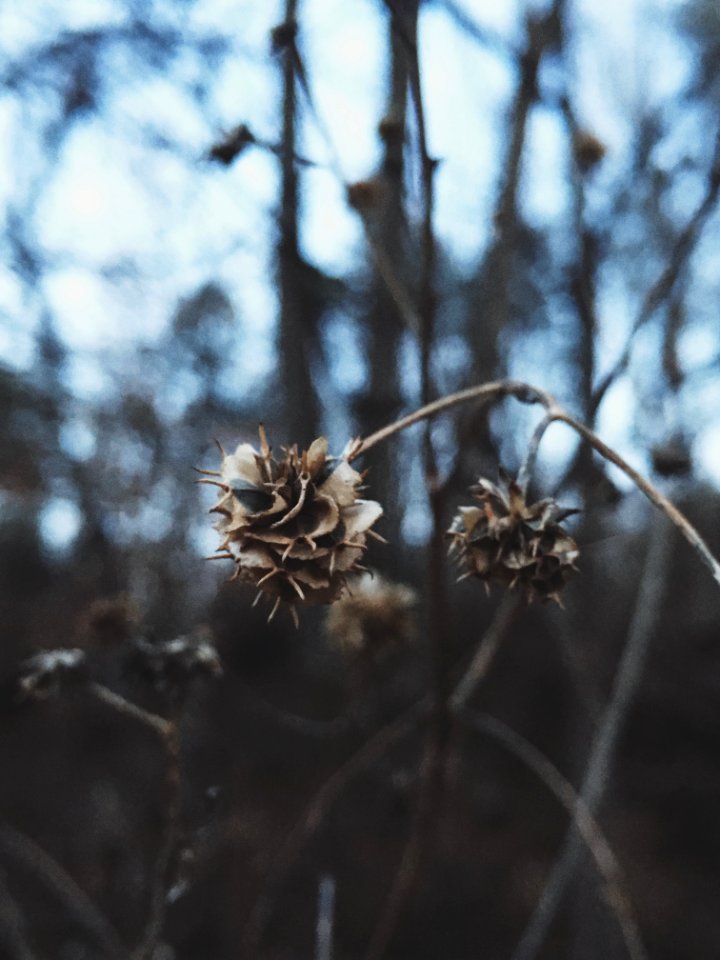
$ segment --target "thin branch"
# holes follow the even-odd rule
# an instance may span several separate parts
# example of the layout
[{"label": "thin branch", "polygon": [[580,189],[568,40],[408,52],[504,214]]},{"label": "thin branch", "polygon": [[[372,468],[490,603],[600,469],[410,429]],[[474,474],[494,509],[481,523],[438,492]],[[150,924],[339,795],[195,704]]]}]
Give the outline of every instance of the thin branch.
[{"label": "thin branch", "polygon": [[166,769],[165,778],[167,798],[163,811],[164,819],[159,851],[155,862],[151,886],[150,906],[140,941],[131,954],[131,960],[150,960],[162,931],[166,912],[170,870],[180,831],[181,798],[180,743],[178,724],[176,720],[168,720],[137,706],[99,683],[88,683],[88,688],[95,697],[119,714],[142,724],[160,737],[166,756]]},{"label": "thin branch", "polygon": [[117,933],[104,915],[65,869],[32,839],[7,824],[0,824],[0,854],[12,859],[20,864],[62,903],[75,920],[93,939],[105,955],[118,960],[126,955]]},{"label": "thin branch", "polygon": [[331,876],[325,876],[320,879],[318,894],[318,910],[316,928],[316,939],[315,960],[332,960],[333,950],[333,935],[335,900],[335,879]]},{"label": "thin branch", "polygon": [[318,830],[328,812],[348,785],[359,775],[374,764],[396,744],[412,732],[420,721],[430,712],[432,704],[431,697],[426,697],[413,705],[399,717],[381,729],[367,741],[324,782],[290,832],[276,854],[259,896],[251,912],[244,934],[245,955],[255,960],[268,923],[272,915],[276,895],[305,846]]},{"label": "thin branch", "polygon": [[720,565],[699,533],[682,512],[651,483],[632,467],[624,459],[605,443],[590,429],[563,411],[559,409],[554,412],[553,419],[568,424],[608,461],[612,463],[625,473],[642,493],[671,520],[699,555],[711,571],[715,580],[720,584]]},{"label": "thin branch", "polygon": [[335,739],[346,733],[350,727],[350,720],[348,716],[341,715],[329,720],[318,720],[290,712],[260,696],[250,685],[237,681],[239,687],[242,691],[243,703],[248,705],[250,709],[277,724],[299,734],[320,739]]},{"label": "thin branch", "polygon": [[[419,336],[422,324],[419,312],[411,294],[394,268],[391,256],[374,234],[367,216],[363,211],[357,209],[363,228],[366,241],[375,267],[398,311],[398,315],[413,334]],[[319,133],[325,142],[329,157],[328,167],[338,182],[347,194],[352,186],[345,177],[340,160],[331,135],[320,113],[310,86],[304,61],[297,46],[293,41],[293,59],[300,87]]]},{"label": "thin branch", "polygon": [[[444,488],[438,483],[438,471],[429,419],[423,437],[423,453],[425,480],[432,518],[432,531],[428,549],[428,575],[429,589],[428,632],[431,650],[434,687],[433,723],[422,764],[419,796],[410,832],[383,911],[368,946],[365,960],[381,960],[387,950],[401,912],[415,881],[425,844],[430,841],[442,798],[450,730],[448,707],[448,671],[447,656],[450,618],[445,569]],[[419,0],[401,5],[395,0],[385,0],[393,15],[393,27],[406,49],[410,87],[417,124],[418,146],[422,180],[422,216],[418,294],[420,325],[421,402],[428,405],[435,393],[431,369],[431,359],[434,345],[436,310],[435,276],[437,256],[433,222],[435,161],[429,156],[417,43]]]},{"label": "thin branch", "polygon": [[385,955],[400,915],[415,881],[421,861],[422,849],[434,824],[436,811],[441,796],[446,756],[446,744],[433,735],[430,739],[423,761],[420,774],[420,792],[409,834],[380,919],[374,931],[364,960],[380,960]]},{"label": "thin branch", "polygon": [[25,920],[19,907],[8,888],[5,872],[0,870],[0,946],[7,952],[2,954],[9,960],[37,960],[36,956],[29,944],[25,935]]},{"label": "thin branch", "polygon": [[652,317],[656,310],[672,292],[681,273],[693,252],[704,227],[717,202],[720,191],[720,133],[717,134],[716,141],[706,193],[698,208],[678,236],[667,265],[645,296],[622,353],[615,365],[602,379],[593,392],[589,418],[591,422],[609,388],[626,369],[630,361],[635,335]]},{"label": "thin branch", "polygon": [[623,878],[620,866],[586,800],[576,792],[572,785],[546,756],[521,735],[496,718],[473,710],[466,709],[458,715],[461,722],[472,729],[489,736],[510,751],[529,769],[537,775],[563,806],[571,818],[582,841],[592,856],[605,885],[609,902],[617,918],[629,956],[634,960],[646,960],[647,954],[628,900],[622,889]]},{"label": "thin branch", "polygon": [[529,442],[524,459],[517,476],[517,482],[520,488],[526,493],[531,479],[535,470],[536,462],[540,444],[549,426],[554,422],[554,416],[548,412],[539,422],[536,426]]},{"label": "thin branch", "polygon": [[369,437],[359,440],[346,459],[351,461],[392,436],[414,425],[453,408],[472,401],[485,401],[503,398],[507,396],[513,396],[521,402],[532,404],[539,403],[548,409],[555,406],[553,399],[546,392],[518,381],[508,380],[500,380],[467,388],[439,398],[373,433]]},{"label": "thin branch", "polygon": [[[602,799],[620,733],[643,673],[650,642],[658,627],[663,607],[672,550],[672,529],[664,524],[655,524],[627,641],[617,670],[611,696],[593,740],[580,793],[582,801],[591,814],[597,810]],[[535,960],[577,865],[580,850],[576,831],[571,826],[531,919],[513,956],[513,960]],[[574,826],[581,831],[577,817]]]},{"label": "thin branch", "polygon": [[440,5],[446,12],[454,23],[468,36],[483,47],[498,53],[507,59],[517,59],[519,52],[497,32],[484,25],[480,26],[455,0],[440,0]]},{"label": "thin branch", "polygon": [[164,926],[167,904],[167,895],[170,888],[170,875],[173,857],[177,847],[180,830],[181,799],[180,748],[179,732],[176,725],[172,724],[170,731],[163,741],[166,752],[166,784],[167,800],[163,810],[164,820],[160,848],[154,865],[150,905],[142,936],[139,943],[131,955],[131,960],[152,960],[153,956]]},{"label": "thin branch", "polygon": [[[432,736],[428,742],[421,770],[419,796],[413,822],[386,903],[385,909],[375,930],[365,960],[381,960],[388,948],[402,910],[410,893],[421,863],[422,843],[427,841],[427,835],[432,827],[436,809],[440,802],[447,756],[453,741],[454,730],[451,726],[444,736]],[[470,663],[455,686],[446,706],[453,715],[465,705],[487,674],[501,642],[507,634],[520,608],[519,598],[512,596],[503,600],[484,634]]]},{"label": "thin branch", "polygon": [[145,710],[101,684],[95,682],[91,682],[86,685],[86,689],[96,698],[115,711],[130,719],[138,722],[152,730],[164,740],[172,733],[172,723],[161,716]]},{"label": "thin branch", "polygon": [[501,643],[516,619],[521,608],[521,598],[509,593],[500,604],[490,625],[486,631],[470,664],[456,685],[449,702],[452,711],[456,712],[465,707],[480,684],[485,679]]}]

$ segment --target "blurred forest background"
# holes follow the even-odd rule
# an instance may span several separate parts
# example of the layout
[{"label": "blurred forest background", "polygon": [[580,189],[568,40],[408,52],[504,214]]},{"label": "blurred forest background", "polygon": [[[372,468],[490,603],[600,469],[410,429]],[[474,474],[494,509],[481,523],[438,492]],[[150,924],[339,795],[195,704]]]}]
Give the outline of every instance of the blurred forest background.
[{"label": "blurred forest background", "polygon": [[[216,548],[207,490],[193,484],[193,466],[216,469],[220,443],[255,442],[262,421],[275,448],[327,435],[334,453],[433,396],[499,377],[514,376],[548,390],[682,506],[714,548],[720,547],[720,214],[720,9],[714,0],[555,1],[405,0],[236,0],[6,0],[0,6],[0,243],[0,500],[0,670],[0,956],[20,960],[117,956],[172,958],[562,958],[598,960],[629,955],[619,919],[631,917],[637,958],[707,960],[719,956],[720,659],[716,585],[690,549],[626,482],[555,424],[541,446],[534,490],[583,509],[572,530],[583,552],[564,605],[507,607],[476,582],[448,583],[440,660],[427,639],[429,558],[476,477],[519,468],[539,413],[514,401],[443,416],[429,434],[444,487],[429,505],[419,427],[368,453],[368,494],[386,510],[366,562],[386,579],[413,589],[391,593],[372,648],[347,649],[348,623],[327,627],[324,609],[303,609],[299,631],[282,611],[269,625],[250,588],[224,582],[233,570],[202,559]],[[445,742],[439,790],[428,789],[425,697],[460,676],[490,624],[499,649],[469,701],[476,717]],[[537,769],[549,761],[586,796],[620,865],[623,897],[610,903],[590,859],[568,856],[568,812]],[[167,755],[153,728],[93,694],[86,677],[154,714],[176,717],[182,701],[178,834],[164,862],[168,801]],[[190,635],[223,666],[191,681],[146,651]],[[56,648],[80,650],[85,674],[67,685],[57,664],[27,659]],[[35,670],[42,698],[16,696],[21,671]]]}]

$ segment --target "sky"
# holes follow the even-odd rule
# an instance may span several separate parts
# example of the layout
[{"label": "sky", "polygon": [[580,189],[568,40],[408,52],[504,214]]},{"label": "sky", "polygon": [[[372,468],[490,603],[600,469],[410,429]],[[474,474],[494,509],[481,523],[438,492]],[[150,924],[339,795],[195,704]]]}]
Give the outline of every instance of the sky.
[{"label": "sky", "polygon": [[[201,105],[188,93],[200,73],[191,53],[177,59],[168,73],[136,74],[118,52],[116,79],[108,78],[99,116],[75,125],[52,169],[32,135],[32,121],[43,120],[50,108],[38,97],[23,116],[13,96],[0,97],[0,206],[47,174],[45,187],[35,196],[31,228],[49,263],[42,288],[59,333],[71,352],[68,380],[79,399],[96,399],[114,388],[113,372],[127,360],[138,343],[155,343],[166,328],[178,300],[211,278],[227,286],[242,320],[242,348],[233,359],[232,380],[251,392],[272,370],[277,304],[270,277],[270,231],[279,174],[273,157],[251,148],[228,170],[210,165],[204,157],[210,144],[242,120],[263,140],[277,140],[277,67],[267,55],[269,29],[281,20],[281,4],[272,0],[203,0],[191,7],[169,0],[161,7],[180,30],[224,33],[231,47]],[[384,94],[383,20],[373,0],[301,0],[302,42],[322,129],[313,115],[304,117],[302,152],[317,163],[305,176],[302,246],[310,260],[329,273],[343,274],[364,244],[357,216],[345,205],[343,181],[350,182],[370,176],[378,160],[376,129]],[[420,55],[430,151],[442,161],[437,174],[436,232],[446,252],[460,267],[471,264],[489,240],[494,187],[500,172],[499,130],[517,79],[505,56],[463,34],[440,2],[427,4],[421,18]],[[633,134],[633,118],[642,104],[672,97],[686,82],[692,63],[687,49],[667,39],[667,25],[680,0],[576,0],[570,3],[574,39],[569,54],[577,73],[576,106],[579,116],[608,147],[608,155],[589,190],[589,202],[601,210],[611,184],[626,161]],[[27,0],[0,6],[0,55],[15,59],[60,31],[123,23],[121,5],[109,0]],[[529,128],[523,203],[529,223],[542,229],[568,215],[566,138],[555,110],[535,109]],[[31,365],[41,305],[6,265],[0,268],[0,362],[23,369]],[[623,280],[609,276],[601,287],[600,372],[614,362],[635,313]],[[598,423],[603,436],[642,466],[632,428],[636,386],[622,377],[608,395]],[[523,10],[543,8],[543,2],[457,0],[481,28],[511,47],[520,43]],[[351,385],[363,376],[351,327],[341,318],[329,325],[336,382]],[[720,484],[720,421],[704,422],[696,445],[701,473]],[[681,343],[684,358],[699,365],[720,347],[717,330],[706,323],[690,326]],[[537,351],[517,358],[513,374],[547,387],[547,347],[538,341]],[[73,527],[71,503],[49,505],[45,526],[67,540]],[[574,440],[559,427],[548,435],[546,455],[558,462],[570,454]],[[720,399],[718,384],[711,377],[687,402],[704,408]],[[677,209],[690,212],[697,201],[698,185],[690,176],[676,196]],[[80,425],[67,431],[66,442],[82,456],[93,444]],[[650,329],[638,338],[637,355],[652,355],[658,346]],[[669,166],[692,130],[667,145]],[[449,342],[443,356],[449,367],[463,363]],[[708,242],[708,271],[718,255]],[[551,69],[542,81],[552,91]]]}]

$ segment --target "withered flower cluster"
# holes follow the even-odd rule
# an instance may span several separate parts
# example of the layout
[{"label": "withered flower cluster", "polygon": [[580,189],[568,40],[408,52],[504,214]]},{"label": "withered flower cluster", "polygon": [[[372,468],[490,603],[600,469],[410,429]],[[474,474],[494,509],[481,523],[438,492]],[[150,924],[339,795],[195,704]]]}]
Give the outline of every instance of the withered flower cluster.
[{"label": "withered flower cluster", "polygon": [[378,537],[371,528],[383,512],[379,503],[359,498],[362,476],[343,458],[329,457],[327,439],[317,438],[308,449],[299,453],[296,446],[284,450],[282,459],[274,458],[261,426],[259,452],[249,443],[240,444],[233,453],[223,455],[220,472],[201,471],[214,478],[201,481],[218,486],[222,494],[211,510],[220,516],[215,526],[223,539],[215,556],[234,560],[236,568],[233,578],[253,584],[259,588],[258,600],[263,593],[274,600],[271,618],[282,600],[288,603],[293,617],[297,623],[296,605],[330,603],[342,596],[348,573],[363,569],[360,563],[368,535]]},{"label": "withered flower cluster", "polygon": [[327,628],[330,638],[339,649],[348,654],[375,657],[406,646],[414,640],[416,635],[415,610],[417,599],[415,592],[408,586],[388,581],[378,575],[366,574],[352,584],[351,592],[344,596],[330,609],[327,619]]},{"label": "withered flower cluster", "polygon": [[578,511],[571,509],[563,509],[550,497],[530,505],[526,504],[524,492],[516,481],[503,474],[503,488],[483,478],[471,490],[479,505],[461,507],[448,533],[459,561],[466,571],[463,577],[476,576],[485,582],[486,588],[493,582],[524,590],[529,600],[553,600],[561,605],[559,593],[576,569],[575,562],[579,554],[577,544],[561,525],[561,521]]}]

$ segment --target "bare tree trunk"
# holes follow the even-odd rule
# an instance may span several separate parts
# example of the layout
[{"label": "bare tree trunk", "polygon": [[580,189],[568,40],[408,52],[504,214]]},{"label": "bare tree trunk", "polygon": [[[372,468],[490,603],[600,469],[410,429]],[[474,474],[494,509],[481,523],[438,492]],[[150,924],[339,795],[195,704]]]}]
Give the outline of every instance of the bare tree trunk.
[{"label": "bare tree trunk", "polygon": [[[388,41],[390,49],[390,68],[385,114],[379,125],[379,133],[383,143],[383,155],[378,178],[379,196],[376,213],[368,218],[368,225],[396,277],[403,281],[407,281],[407,226],[404,213],[404,156],[408,85],[408,59],[398,32],[394,27],[394,16],[391,9],[388,21]],[[371,283],[368,314],[366,320],[369,379],[367,392],[358,403],[356,409],[364,433],[372,432],[398,415],[402,401],[400,382],[400,350],[404,328],[402,316],[385,280],[375,271]],[[398,494],[401,483],[397,446],[387,445],[374,454],[370,481],[374,496],[385,505],[383,532],[392,545],[399,545],[402,507]],[[390,553],[386,557],[393,565]]]},{"label": "bare tree trunk", "polygon": [[297,122],[297,79],[295,49],[295,34],[297,22],[297,0],[286,0],[284,23],[274,31],[282,48],[283,117],[281,161],[281,201],[276,252],[277,275],[280,295],[279,358],[281,400],[278,405],[287,433],[287,442],[307,446],[319,433],[320,408],[313,378],[313,362],[319,363],[321,351],[317,350],[317,310],[307,309],[311,293],[308,286],[316,280],[300,255],[298,232],[299,204],[298,168],[296,160]]}]

